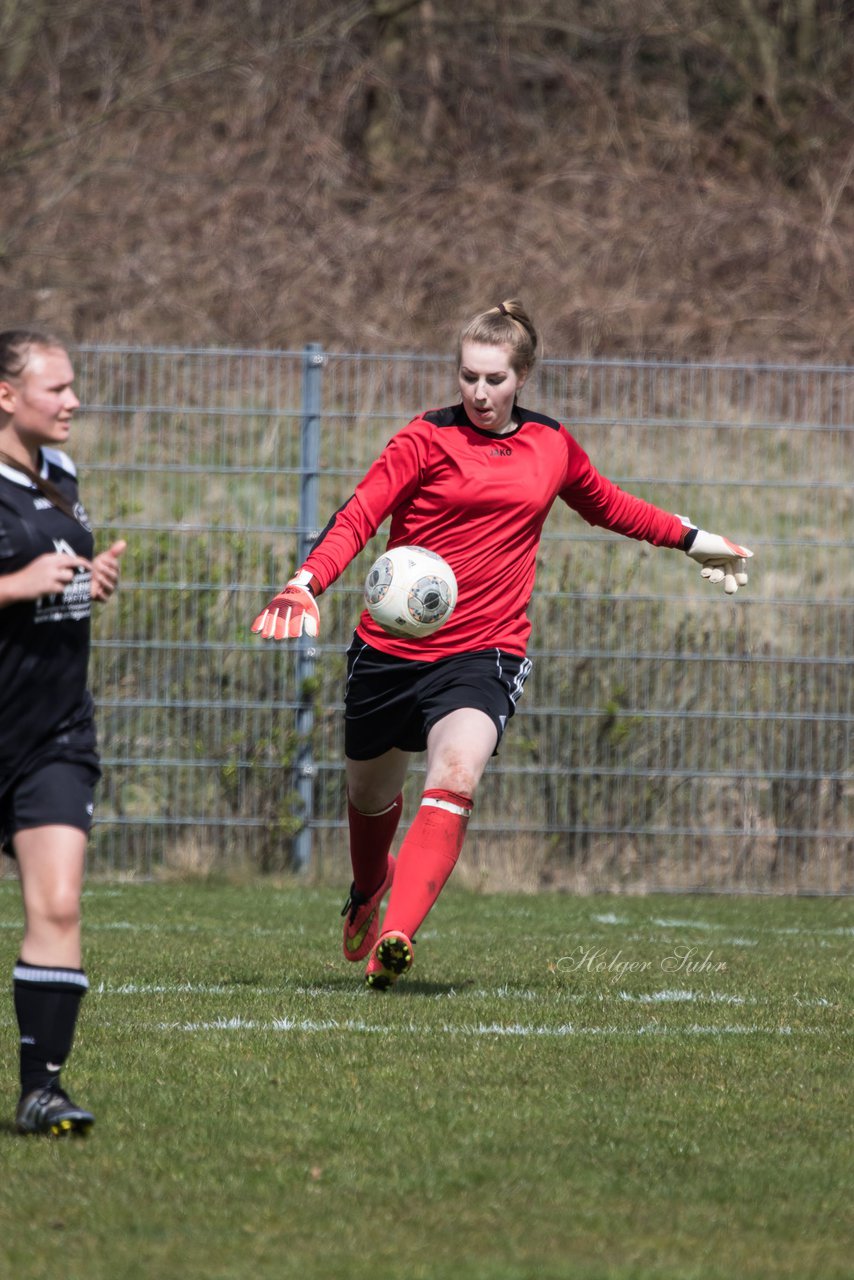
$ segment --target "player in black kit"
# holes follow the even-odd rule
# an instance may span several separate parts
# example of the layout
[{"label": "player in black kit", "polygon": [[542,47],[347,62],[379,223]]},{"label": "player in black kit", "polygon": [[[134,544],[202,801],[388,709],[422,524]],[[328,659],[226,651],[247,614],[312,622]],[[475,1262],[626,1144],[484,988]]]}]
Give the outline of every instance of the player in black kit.
[{"label": "player in black kit", "polygon": [[95,786],[100,774],[92,700],[87,688],[91,600],[106,601],[117,587],[123,540],[94,557],[92,530],[79,498],[74,465],[62,450],[78,400],[73,390],[73,368],[63,344],[55,337],[25,330],[0,332],[0,846],[17,860],[24,905],[24,937],[13,975],[14,1002],[20,1033],[20,1095],[15,1126],[23,1133],[85,1133],[93,1123],[93,1114],[72,1102],[60,1086],[60,1071],[71,1049],[80,1001],[88,986],[81,955],[80,902]]}]

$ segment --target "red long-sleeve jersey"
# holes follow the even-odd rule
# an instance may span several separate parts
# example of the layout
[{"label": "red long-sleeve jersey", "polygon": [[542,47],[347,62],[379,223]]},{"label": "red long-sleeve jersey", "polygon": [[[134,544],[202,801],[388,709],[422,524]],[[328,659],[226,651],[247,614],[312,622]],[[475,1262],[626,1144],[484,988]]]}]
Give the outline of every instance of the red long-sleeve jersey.
[{"label": "red long-sleeve jersey", "polygon": [[679,548],[687,530],[683,520],[627,493],[600,474],[572,435],[556,420],[516,407],[513,430],[499,436],[472,426],[461,405],[420,414],[391,439],[346,503],[337,511],[315,543],[302,568],[313,575],[321,591],[328,587],[391,515],[389,546],[420,545],[443,556],[453,569],[458,583],[458,603],[449,621],[438,631],[420,640],[391,637],[364,611],[356,632],[373,647],[391,655],[422,660],[438,659],[463,652],[493,648],[524,656],[530,631],[527,608],[535,583],[536,555],[545,519],[558,496],[589,523],[661,546]]}]

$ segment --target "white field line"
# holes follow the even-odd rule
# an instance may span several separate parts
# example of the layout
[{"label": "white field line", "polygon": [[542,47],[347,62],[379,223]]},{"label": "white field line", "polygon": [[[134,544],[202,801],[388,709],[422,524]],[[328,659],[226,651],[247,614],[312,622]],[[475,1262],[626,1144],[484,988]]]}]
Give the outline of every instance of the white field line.
[{"label": "white field line", "polygon": [[[360,1019],[311,1019],[283,1017],[264,1020],[220,1016],[212,1019],[187,1021],[165,1021],[135,1024],[136,1033],[174,1033],[194,1035],[221,1032],[245,1032],[265,1034],[358,1034],[388,1036],[408,1035],[423,1038],[440,1036],[472,1038],[523,1039],[611,1038],[615,1039],[701,1037],[717,1038],[735,1036],[818,1037],[833,1034],[830,1029],[817,1026],[762,1026],[755,1024],[706,1025],[697,1023],[684,1027],[670,1027],[657,1021],[633,1028],[566,1023],[553,1026],[533,1023],[442,1023],[434,1026],[420,1025],[414,1022],[393,1025],[370,1023]],[[12,1018],[2,1018],[0,1027],[12,1027]],[[100,1028],[108,1028],[113,1024],[99,1020]],[[851,1030],[840,1031],[836,1029],[835,1034],[852,1035]]]},{"label": "white field line", "polygon": [[[650,917],[645,920],[611,912],[591,913],[589,919],[596,924],[632,928],[636,937],[643,936],[642,930],[650,927],[667,929],[694,930],[698,932],[727,930],[733,927],[728,923],[676,917]],[[137,923],[124,920],[103,922],[85,922],[85,930],[119,930],[172,933],[203,932],[203,927],[190,923],[163,924],[159,923]],[[798,926],[767,926],[756,929],[757,934],[764,936],[803,936],[854,937],[854,925],[812,929]],[[83,893],[86,898],[115,898],[135,891],[118,888],[86,888]],[[19,902],[20,887],[16,877],[0,882],[0,898],[8,894]],[[248,931],[255,935],[278,935],[282,930],[252,926]],[[734,937],[727,940],[734,945],[756,945],[756,939],[747,937]],[[0,929],[16,929],[21,927],[20,920],[0,921]],[[435,930],[420,936],[440,936],[441,931]]]},{"label": "white field line", "polygon": [[[592,991],[588,994],[576,992],[543,992],[503,986],[492,990],[481,989],[457,991],[452,988],[440,995],[426,998],[432,1003],[436,1001],[484,999],[576,1004],[603,1003],[611,999],[624,1003],[648,1004],[685,1003],[768,1006],[769,1000],[724,992],[668,989],[645,993],[633,993],[623,990],[611,992]],[[301,998],[326,999],[341,993],[322,987],[250,986],[246,984],[166,983],[141,984],[129,982],[112,986],[102,982],[91,987],[91,993],[103,996],[197,995],[208,996],[241,995],[285,997],[289,995]],[[836,1003],[824,997],[807,999],[791,996],[780,1000],[799,1008],[834,1008]]]},{"label": "white field line", "polygon": [[[630,936],[634,941],[647,937],[647,928],[695,930],[699,932],[725,930],[733,927],[727,923],[657,918],[646,921],[629,919],[608,914],[590,917],[595,923],[632,928]],[[205,927],[191,923],[174,923],[136,922],[121,920],[100,922],[86,920],[83,931],[122,931],[146,933],[180,934],[210,932]],[[770,926],[756,930],[762,937],[777,936],[795,936],[809,938],[854,938],[854,926],[837,926],[825,928],[780,927]],[[264,927],[253,925],[242,929],[238,932],[255,936],[280,936],[285,929],[292,933],[303,933],[302,926]],[[739,935],[720,940],[729,945],[758,946],[758,939]],[[18,918],[13,920],[0,920],[0,929],[22,930],[22,920]],[[423,939],[442,937],[442,931],[435,930],[430,933],[418,934]]]},{"label": "white field line", "polygon": [[671,1028],[655,1023],[631,1029],[609,1026],[579,1026],[572,1024],[553,1026],[514,1023],[507,1025],[498,1023],[444,1024],[430,1027],[413,1024],[392,1026],[372,1024],[356,1019],[326,1019],[320,1020],[283,1018],[264,1021],[234,1017],[195,1022],[167,1022],[152,1024],[151,1030],[192,1034],[221,1031],[240,1031],[307,1034],[328,1033],[350,1033],[374,1035],[398,1035],[406,1034],[429,1038],[437,1035],[479,1038],[532,1038],[559,1039],[572,1037],[635,1038],[642,1036],[703,1036],[714,1037],[735,1035],[810,1036],[827,1034],[827,1030],[817,1027],[806,1027],[742,1025],[706,1026],[697,1024],[684,1028]]},{"label": "white field line", "polygon": [[[695,930],[699,932],[732,929],[731,923],[675,918],[652,917],[647,920],[635,920],[612,913],[593,914],[590,919],[597,924],[631,927],[635,930],[635,936],[647,926],[657,928]],[[763,936],[811,936],[854,937],[854,926],[837,926],[813,929],[796,926],[763,926],[756,931]],[[737,937],[729,940],[732,944],[747,945],[756,945],[756,940],[749,938]]]}]

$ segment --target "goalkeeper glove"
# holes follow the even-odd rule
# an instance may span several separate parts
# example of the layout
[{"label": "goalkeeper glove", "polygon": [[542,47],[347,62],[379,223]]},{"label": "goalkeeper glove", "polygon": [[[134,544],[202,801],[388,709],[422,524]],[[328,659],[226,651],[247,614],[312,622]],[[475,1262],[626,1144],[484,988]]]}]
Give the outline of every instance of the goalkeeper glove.
[{"label": "goalkeeper glove", "polygon": [[733,542],[727,538],[692,527],[685,536],[683,549],[689,557],[701,564],[701,575],[714,585],[723,581],[725,593],[732,594],[747,583],[746,561],[753,556],[752,551]]},{"label": "goalkeeper glove", "polygon": [[297,574],[254,620],[251,630],[265,639],[281,640],[287,638],[296,638],[304,633],[315,638],[319,631],[319,611],[311,588],[312,576],[306,570]]}]

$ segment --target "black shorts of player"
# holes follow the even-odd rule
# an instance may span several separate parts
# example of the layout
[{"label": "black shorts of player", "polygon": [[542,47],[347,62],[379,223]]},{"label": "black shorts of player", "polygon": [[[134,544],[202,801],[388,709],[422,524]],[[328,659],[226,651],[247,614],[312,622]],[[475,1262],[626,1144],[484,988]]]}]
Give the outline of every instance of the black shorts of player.
[{"label": "black shorts of player", "polygon": [[428,732],[436,722],[454,710],[472,707],[489,715],[496,727],[499,743],[531,668],[531,660],[494,649],[461,654],[434,661],[410,660],[384,654],[355,636],[347,652],[348,672],[345,699],[345,753],[352,760],[374,759],[393,747],[406,751],[418,752],[426,749]]},{"label": "black shorts of player", "polygon": [[15,856],[11,840],[18,832],[42,826],[59,825],[75,827],[88,835],[93,821],[95,787],[101,774],[97,764],[78,761],[51,760],[38,765],[16,780],[0,798],[0,850],[11,857]]}]

